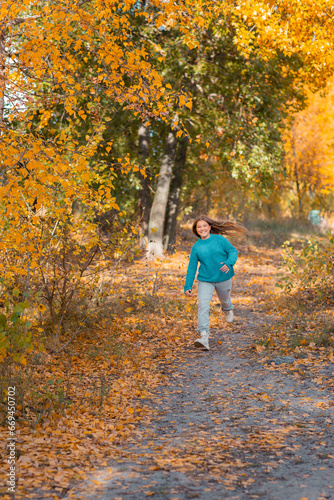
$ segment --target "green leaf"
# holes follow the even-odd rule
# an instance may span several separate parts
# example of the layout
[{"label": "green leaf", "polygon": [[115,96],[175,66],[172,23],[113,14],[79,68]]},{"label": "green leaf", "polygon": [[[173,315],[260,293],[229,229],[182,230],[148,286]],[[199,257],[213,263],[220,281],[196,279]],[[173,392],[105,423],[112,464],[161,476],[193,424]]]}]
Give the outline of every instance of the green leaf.
[{"label": "green leaf", "polygon": [[2,331],[6,328],[7,322],[7,317],[3,314],[1,314],[0,317],[0,331]]},{"label": "green leaf", "polygon": [[20,302],[20,303],[16,305],[13,311],[13,314],[21,314],[29,305],[28,301],[23,301],[25,302]]}]

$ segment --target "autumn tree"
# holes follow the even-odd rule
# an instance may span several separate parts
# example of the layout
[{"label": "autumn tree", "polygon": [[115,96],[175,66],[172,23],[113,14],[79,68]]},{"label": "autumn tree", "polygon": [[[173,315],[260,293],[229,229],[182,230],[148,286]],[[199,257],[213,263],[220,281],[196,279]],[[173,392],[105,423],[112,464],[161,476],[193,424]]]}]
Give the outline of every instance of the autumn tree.
[{"label": "autumn tree", "polygon": [[316,208],[330,211],[331,196],[334,186],[334,171],[333,142],[334,122],[333,118],[334,102],[333,82],[331,79],[324,93],[320,91],[315,94],[309,93],[309,99],[307,108],[295,115],[291,128],[286,131],[285,140],[285,156],[288,185],[287,190],[294,184],[299,214],[303,218],[307,209]]},{"label": "autumn tree", "polygon": [[[185,44],[182,30],[176,27],[168,31],[157,32],[154,39],[164,56],[163,60],[158,63],[172,87],[185,95],[174,110],[175,116],[186,128],[190,140],[178,139],[179,155],[173,154],[177,164],[173,168],[170,197],[166,212],[161,210],[161,224],[166,220],[164,240],[175,242],[175,224],[181,191],[189,204],[196,205],[203,204],[202,196],[207,197],[213,204],[222,194],[221,185],[225,186],[225,199],[230,197],[231,186],[246,193],[255,191],[259,195],[272,189],[275,175],[281,169],[283,148],[280,140],[283,121],[288,111],[287,101],[299,103],[303,100],[303,90],[295,81],[294,74],[300,67],[300,62],[292,58],[288,61],[281,55],[266,61],[255,53],[247,57],[240,52],[234,42],[236,34],[232,21],[231,13],[223,17],[222,13],[211,23],[207,23],[206,28],[197,32],[197,45],[190,48]],[[153,233],[148,236],[152,243],[159,237]],[[155,194],[155,205],[160,197],[160,190]],[[159,253],[162,253],[162,238],[160,234]],[[154,217],[153,230],[158,226]],[[190,105],[188,95],[192,98]]]},{"label": "autumn tree", "polygon": [[[0,159],[2,180],[1,187],[1,273],[5,278],[1,284],[2,292],[8,303],[8,318],[12,318],[11,310],[22,296],[21,308],[30,308],[30,316],[34,319],[34,307],[47,305],[54,325],[54,349],[56,349],[59,331],[74,294],[88,294],[95,281],[90,278],[100,267],[100,262],[93,259],[103,251],[104,256],[113,251],[114,245],[107,244],[98,229],[98,215],[103,212],[119,210],[113,190],[112,179],[115,166],[120,174],[126,176],[132,167],[127,155],[109,162],[108,154],[112,147],[112,138],[105,142],[104,135],[112,113],[121,107],[138,116],[141,120],[152,119],[168,120],[168,103],[175,98],[173,94],[163,87],[163,80],[148,59],[149,54],[143,45],[133,46],[129,11],[136,8],[134,1],[122,5],[113,1],[107,3],[97,1],[89,4],[61,2],[51,4],[40,1],[8,1],[1,2],[0,39],[1,60],[0,89],[1,116]],[[22,324],[22,339],[13,323],[12,327],[2,330],[2,357],[10,351],[16,361],[24,362],[24,348],[31,348],[32,337],[25,334],[28,323]],[[171,13],[168,6],[160,11],[159,23],[167,22]],[[107,100],[113,104],[105,110],[102,104]],[[75,203],[83,208],[80,212],[73,210]],[[29,322],[29,328],[37,327],[35,320]],[[12,351],[14,337],[18,341]]]},{"label": "autumn tree", "polygon": [[[313,89],[323,86],[333,71],[333,48],[330,34],[333,30],[332,18],[328,14],[328,2],[319,1],[310,6],[308,2],[281,2],[277,4],[265,2],[240,3],[229,10],[222,10],[211,25],[208,19],[204,30],[197,30],[197,44],[188,56],[181,43],[171,43],[166,53],[166,62],[170,54],[168,69],[182,66],[179,76],[171,80],[173,87],[180,82],[191,93],[193,100],[193,110],[186,113],[197,131],[192,136],[203,137],[211,144],[207,151],[203,143],[197,148],[192,144],[189,149],[188,163],[193,163],[195,171],[188,170],[184,190],[187,203],[204,207],[221,206],[223,200],[233,200],[233,193],[242,191],[237,208],[263,201],[271,211],[272,205],[270,201],[277,197],[279,177],[284,168],[282,134],[287,123],[286,118],[291,116],[306,103],[304,87],[307,80]],[[293,22],[286,26],[286,18],[293,15]],[[324,30],[324,37],[318,38],[313,33],[320,34]],[[305,21],[302,27],[297,27],[300,19]],[[192,161],[192,152],[196,149],[198,153]],[[326,52],[324,65],[319,50],[322,55]],[[284,29],[284,37],[277,34]]]}]

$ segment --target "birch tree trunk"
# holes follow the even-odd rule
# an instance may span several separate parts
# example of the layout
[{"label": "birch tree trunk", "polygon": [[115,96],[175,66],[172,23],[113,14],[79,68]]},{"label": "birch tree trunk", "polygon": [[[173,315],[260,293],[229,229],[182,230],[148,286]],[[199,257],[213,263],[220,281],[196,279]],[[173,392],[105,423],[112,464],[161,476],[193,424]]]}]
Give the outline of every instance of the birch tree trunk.
[{"label": "birch tree trunk", "polygon": [[0,132],[4,121],[4,101],[6,85],[5,82],[5,64],[6,60],[5,41],[5,27],[0,32]]},{"label": "birch tree trunk", "polygon": [[138,131],[138,156],[141,170],[145,171],[145,173],[139,172],[138,174],[141,185],[141,190],[139,194],[139,199],[138,204],[139,210],[139,214],[141,221],[141,227],[140,248],[146,248],[148,240],[148,229],[150,214],[152,203],[150,185],[150,178],[146,166],[146,161],[149,156],[149,129],[144,124],[140,124]]},{"label": "birch tree trunk", "polygon": [[175,156],[176,148],[176,133],[173,131],[169,131],[166,141],[165,151],[160,170],[158,181],[150,214],[147,253],[148,257],[158,257],[163,255],[163,242],[165,219],[166,210]]},{"label": "birch tree trunk", "polygon": [[[0,138],[4,131],[4,111],[5,103],[6,81],[5,71],[6,57],[6,33],[7,27],[4,27],[0,32]],[[0,183],[3,184],[5,183],[5,174],[3,170],[0,173]]]},{"label": "birch tree trunk", "polygon": [[26,21],[32,19],[36,19],[41,16],[30,16],[25,18],[18,18],[12,19],[7,22],[3,22],[2,27],[0,30],[0,131],[2,127],[4,122],[4,106],[5,102],[6,80],[6,56],[7,58],[6,49],[6,36],[8,36],[8,30],[11,26],[15,26],[25,22]]},{"label": "birch tree trunk", "polygon": [[182,184],[183,172],[185,168],[187,151],[188,141],[187,137],[182,137],[178,142],[177,152],[176,153],[175,164],[170,189],[168,202],[167,206],[165,226],[164,237],[164,249],[172,253],[175,249],[176,237],[177,217],[179,209],[179,203]]}]

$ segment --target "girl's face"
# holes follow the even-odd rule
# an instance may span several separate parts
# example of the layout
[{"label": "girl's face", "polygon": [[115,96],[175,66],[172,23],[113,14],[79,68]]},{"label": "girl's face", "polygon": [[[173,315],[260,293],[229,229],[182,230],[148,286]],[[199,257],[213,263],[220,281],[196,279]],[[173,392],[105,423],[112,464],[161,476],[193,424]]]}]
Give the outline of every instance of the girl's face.
[{"label": "girl's face", "polygon": [[201,239],[205,239],[209,238],[211,226],[205,221],[202,220],[197,222],[196,227],[197,232],[199,235]]}]

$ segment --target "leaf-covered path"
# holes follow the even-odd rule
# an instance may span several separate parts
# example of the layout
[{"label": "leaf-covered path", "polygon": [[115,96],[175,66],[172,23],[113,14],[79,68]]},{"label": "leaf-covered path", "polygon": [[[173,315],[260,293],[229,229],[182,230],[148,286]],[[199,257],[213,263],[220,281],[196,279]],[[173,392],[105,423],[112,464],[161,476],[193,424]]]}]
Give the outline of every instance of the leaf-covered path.
[{"label": "leaf-covered path", "polygon": [[[225,325],[222,318],[218,329],[215,321],[210,341],[210,352],[197,351],[190,342],[181,348],[177,359],[161,368],[168,376],[169,383],[154,392],[147,402],[151,410],[130,440],[120,443],[120,456],[69,493],[66,498],[98,498],[102,500],[144,499],[150,497],[163,500],[210,499],[247,499],[254,498],[294,500],[307,499],[311,500],[334,499],[334,437],[332,432],[334,419],[333,395],[330,389],[311,376],[299,366],[269,363],[261,358],[261,353],[252,354],[253,340],[258,328],[276,321],[263,304],[266,282],[275,272],[275,255],[266,254],[266,261],[260,253],[251,265],[246,255],[241,259],[234,288],[235,322],[231,325]],[[333,377],[334,363],[328,363],[317,368],[324,379]],[[216,318],[219,313],[217,306],[213,313]]]}]

